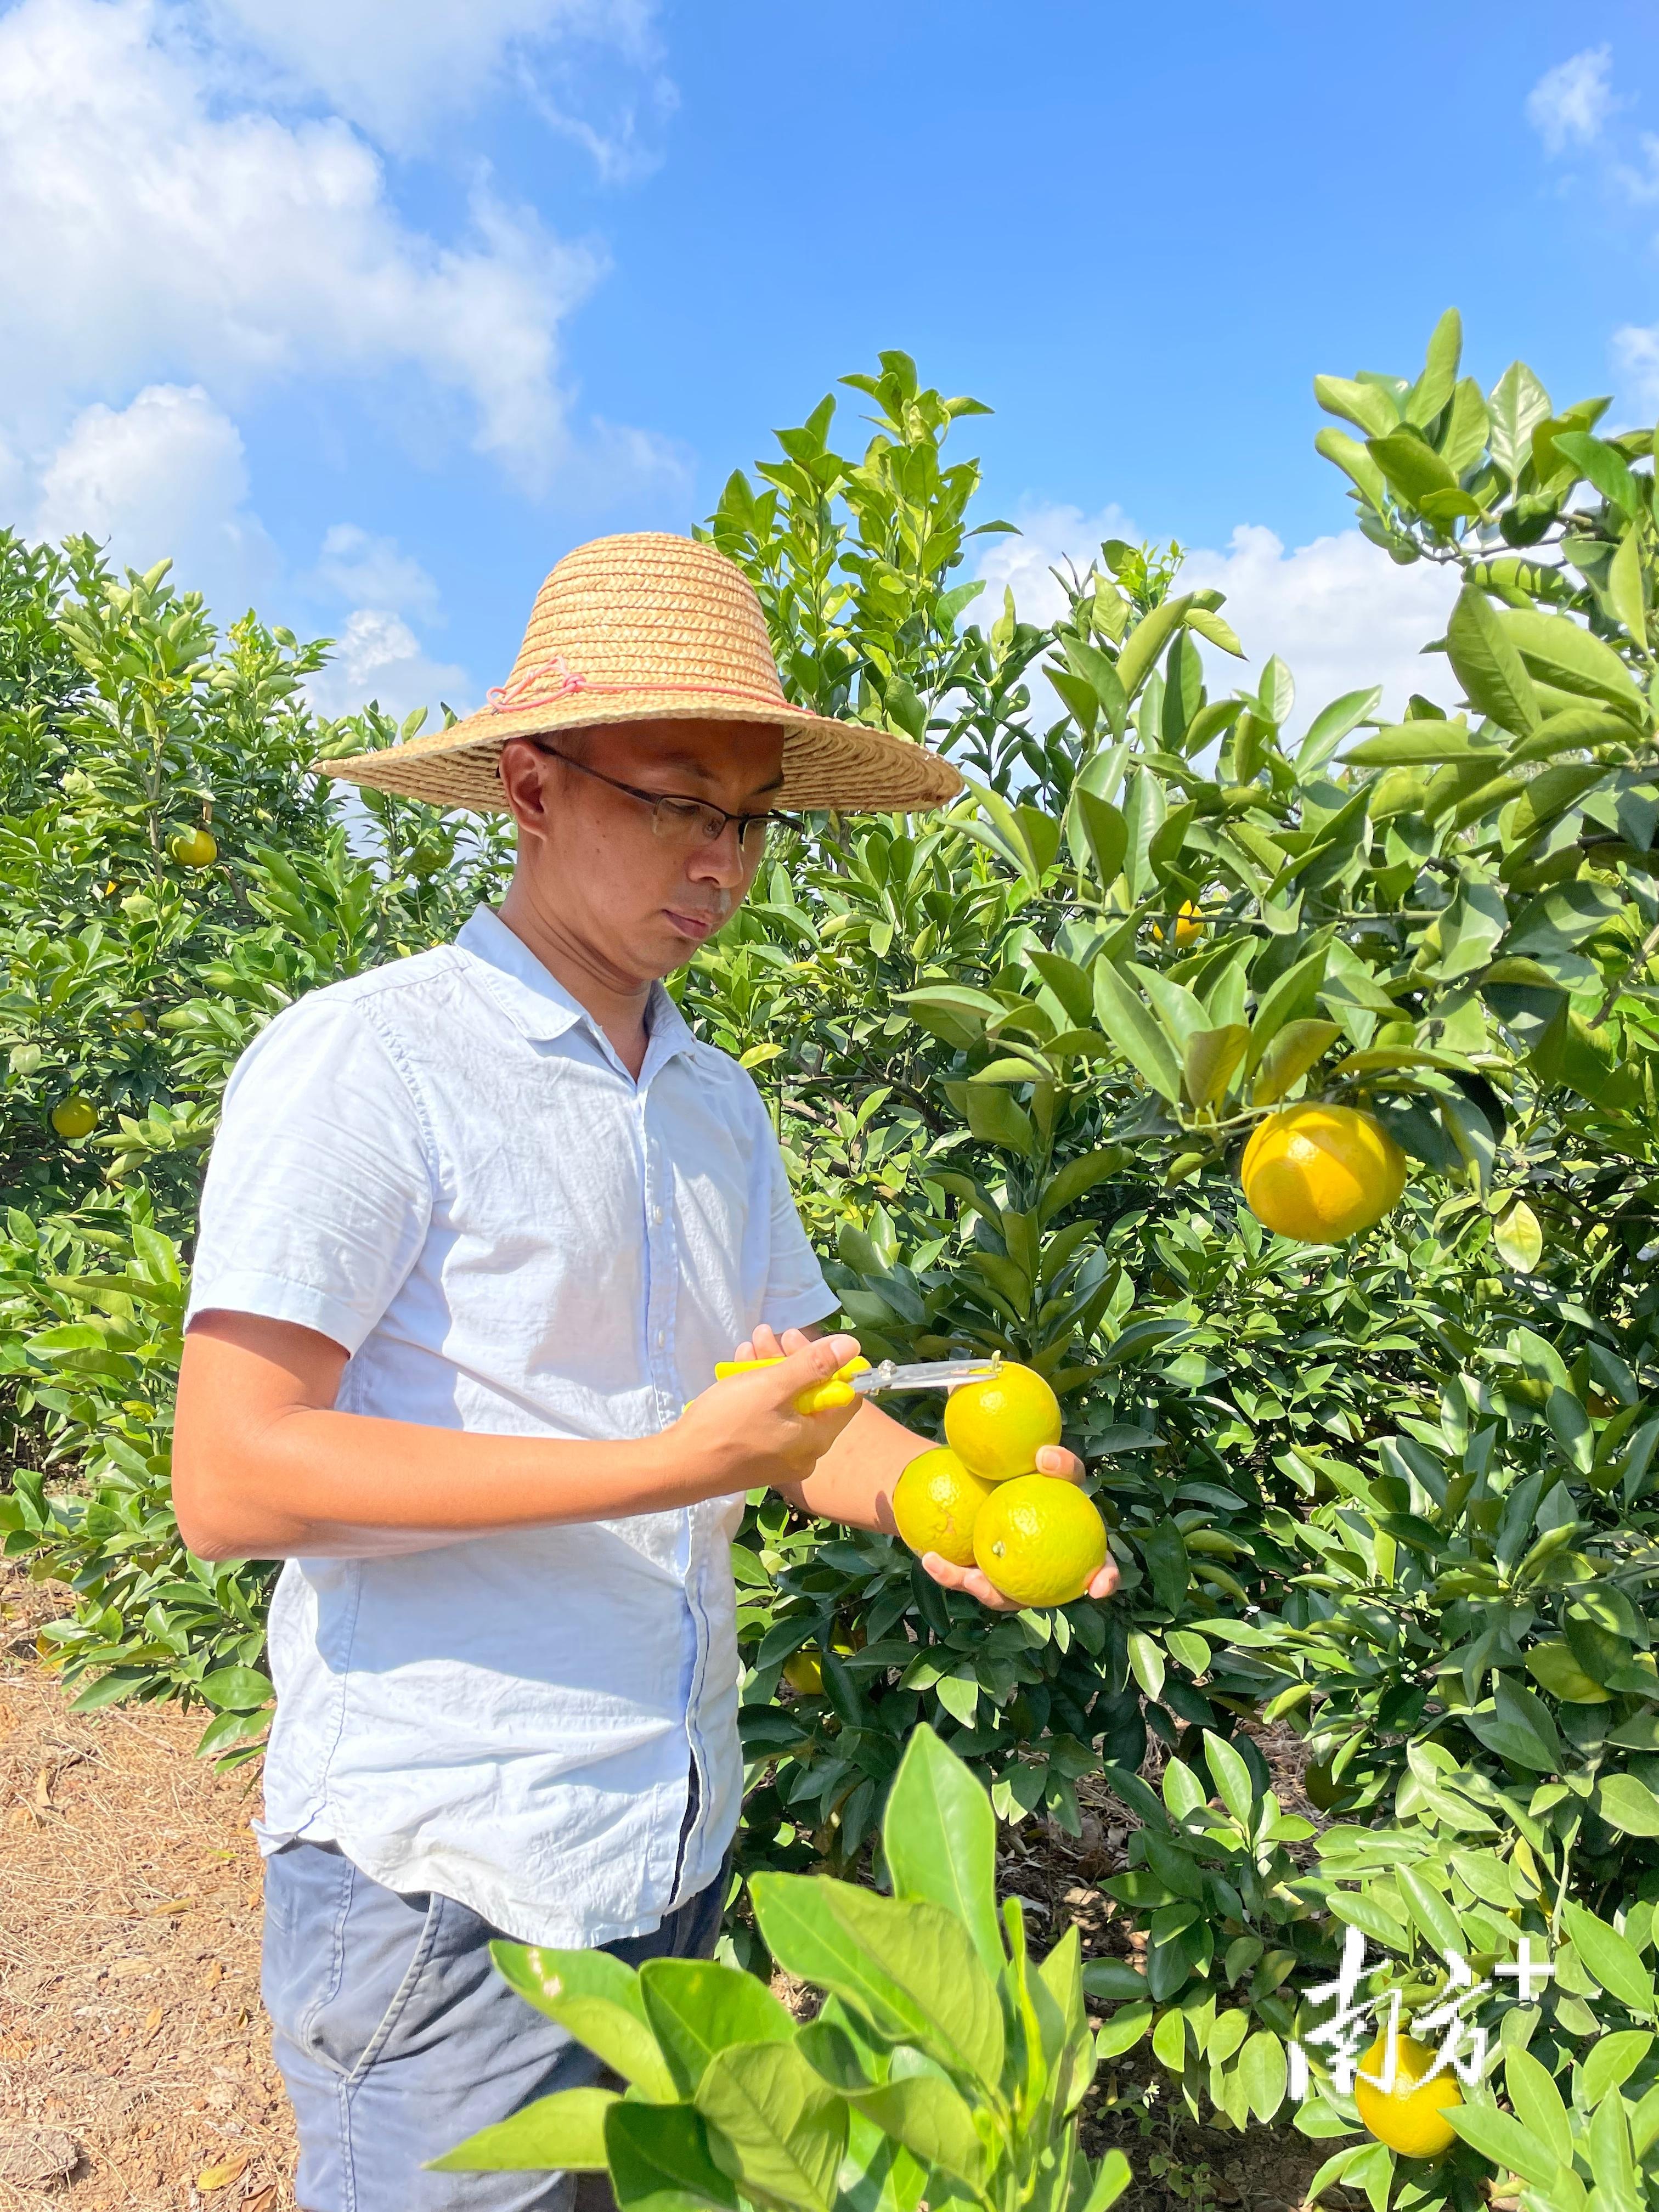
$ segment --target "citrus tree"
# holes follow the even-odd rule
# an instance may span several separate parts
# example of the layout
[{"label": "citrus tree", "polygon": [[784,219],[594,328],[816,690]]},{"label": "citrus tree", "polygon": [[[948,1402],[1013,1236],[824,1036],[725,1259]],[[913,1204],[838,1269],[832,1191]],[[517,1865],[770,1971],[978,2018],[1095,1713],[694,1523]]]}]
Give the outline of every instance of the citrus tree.
[{"label": "citrus tree", "polygon": [[452,935],[472,902],[500,881],[500,845],[427,807],[372,797],[348,830],[307,766],[320,753],[387,742],[397,732],[376,709],[328,726],[311,715],[302,688],[324,652],[247,617],[221,635],[197,593],[175,589],[167,566],[115,576],[84,539],[56,552],[0,535],[0,1052],[7,1056],[0,1104],[0,1375],[14,1478],[0,1510],[8,1553],[74,1586],[77,1606],[43,1636],[84,1703],[181,1693],[218,1709],[204,1741],[212,1748],[257,1736],[270,1686],[260,1669],[269,1567],[196,1561],[179,1541],[169,1497],[170,1439],[188,1257],[203,1164],[228,1068],[263,1022],[304,989]]}]

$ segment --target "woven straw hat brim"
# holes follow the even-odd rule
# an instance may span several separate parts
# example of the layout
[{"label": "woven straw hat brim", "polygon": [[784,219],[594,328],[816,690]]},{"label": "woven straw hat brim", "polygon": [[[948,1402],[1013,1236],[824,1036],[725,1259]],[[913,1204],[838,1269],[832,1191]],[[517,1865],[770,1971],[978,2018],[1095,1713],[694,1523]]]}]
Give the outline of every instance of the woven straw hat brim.
[{"label": "woven straw hat brim", "polygon": [[963,781],[950,763],[903,737],[805,713],[785,700],[760,600],[744,572],[710,544],[657,532],[598,538],[566,554],[542,584],[508,682],[490,693],[488,707],[449,727],[376,752],[317,764],[328,775],[443,805],[505,811],[497,765],[502,744],[513,738],[653,720],[692,720],[769,724],[783,729],[784,785],[775,802],[783,810],[908,811],[939,806],[961,793]]},{"label": "woven straw hat brim", "polygon": [[966,787],[951,763],[908,739],[860,726],[804,714],[781,700],[775,707],[746,696],[726,701],[705,692],[679,696],[670,693],[635,701],[572,699],[502,713],[485,709],[441,731],[368,754],[316,764],[327,775],[446,806],[505,812],[507,805],[496,767],[507,740],[646,720],[690,720],[768,724],[782,726],[784,785],[770,803],[786,811],[908,811],[933,809],[955,799]]}]

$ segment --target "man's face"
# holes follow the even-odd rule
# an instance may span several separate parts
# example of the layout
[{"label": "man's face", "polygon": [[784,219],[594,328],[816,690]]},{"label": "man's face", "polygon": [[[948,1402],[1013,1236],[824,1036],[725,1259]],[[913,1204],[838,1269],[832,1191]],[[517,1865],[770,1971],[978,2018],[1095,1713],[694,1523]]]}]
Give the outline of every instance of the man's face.
[{"label": "man's face", "polygon": [[623,783],[654,796],[696,800],[733,817],[769,811],[781,785],[782,732],[770,726],[674,720],[551,735],[537,744],[514,739],[503,750],[501,773],[520,828],[519,874],[539,913],[623,977],[644,981],[682,967],[742,902],[763,853],[763,826],[757,823],[739,840],[735,821],[709,838],[707,818],[677,819],[681,809],[660,816],[648,801],[613,787]]}]

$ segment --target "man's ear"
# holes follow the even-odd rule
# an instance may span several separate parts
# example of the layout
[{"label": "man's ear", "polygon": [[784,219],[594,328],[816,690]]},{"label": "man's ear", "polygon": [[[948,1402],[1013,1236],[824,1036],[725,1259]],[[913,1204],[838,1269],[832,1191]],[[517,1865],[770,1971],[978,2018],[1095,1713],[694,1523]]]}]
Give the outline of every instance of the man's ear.
[{"label": "man's ear", "polygon": [[529,742],[513,738],[503,746],[497,769],[509,810],[522,834],[536,838],[546,836],[550,810],[547,779],[554,765]]}]

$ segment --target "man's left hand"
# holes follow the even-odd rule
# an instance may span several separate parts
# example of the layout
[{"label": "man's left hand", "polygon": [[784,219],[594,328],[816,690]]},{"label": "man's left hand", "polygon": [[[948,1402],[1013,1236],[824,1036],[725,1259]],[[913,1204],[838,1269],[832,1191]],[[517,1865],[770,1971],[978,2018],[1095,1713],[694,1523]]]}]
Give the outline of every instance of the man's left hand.
[{"label": "man's left hand", "polygon": [[[943,1587],[969,1595],[991,1611],[1014,1612],[1024,1608],[998,1591],[977,1566],[957,1566],[935,1553],[927,1553],[921,1562],[926,1574]],[[780,1358],[799,1349],[823,1331],[817,1325],[809,1331],[789,1329],[780,1334],[763,1324],[735,1352],[738,1359]],[[1044,1447],[1037,1455],[1036,1472],[1060,1480],[1080,1483],[1085,1472],[1079,1458],[1061,1446]],[[1117,1563],[1109,1552],[1105,1563],[1091,1581],[1084,1595],[1094,1600],[1106,1600],[1118,1589],[1120,1577]],[[909,1439],[908,1457],[915,1456],[915,1446],[924,1442],[882,1414],[881,1424],[902,1453],[905,1448],[900,1439]],[[895,1533],[884,1495],[878,1517],[866,1523]],[[843,1507],[842,1516],[858,1524],[869,1510],[868,1498],[849,1510]],[[850,1426],[843,1443],[854,1445],[865,1425],[862,1414],[859,1422]],[[896,1480],[905,1461],[900,1457],[887,1480]]]}]

